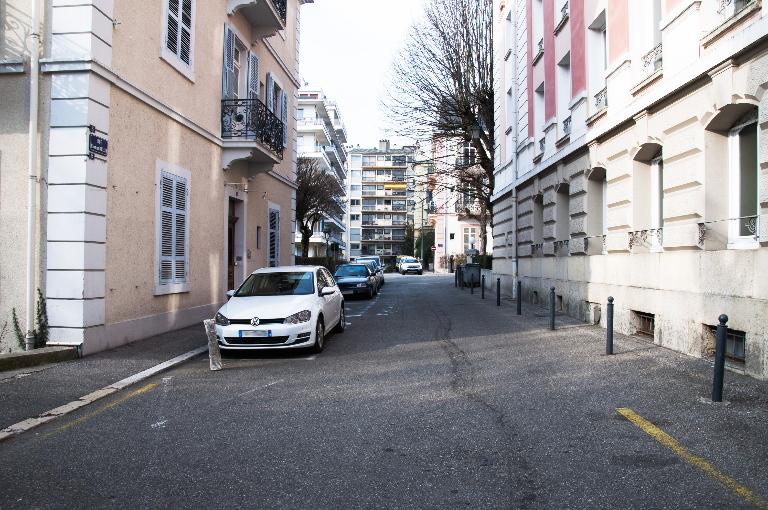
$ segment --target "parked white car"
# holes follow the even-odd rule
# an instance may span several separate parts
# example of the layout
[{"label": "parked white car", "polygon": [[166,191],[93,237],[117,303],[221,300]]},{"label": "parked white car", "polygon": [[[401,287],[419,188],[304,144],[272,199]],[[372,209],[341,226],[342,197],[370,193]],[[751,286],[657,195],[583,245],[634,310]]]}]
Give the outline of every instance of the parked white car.
[{"label": "parked white car", "polygon": [[404,275],[408,273],[415,273],[421,275],[423,271],[421,263],[416,259],[412,257],[403,257],[400,261],[399,268],[400,274]]},{"label": "parked white car", "polygon": [[346,322],[344,302],[343,297],[334,279],[328,270],[319,266],[286,266],[258,270],[249,275],[238,289],[227,293],[230,298],[215,316],[216,332],[220,348],[233,350],[310,348],[317,354],[323,350],[327,331],[343,332]]}]

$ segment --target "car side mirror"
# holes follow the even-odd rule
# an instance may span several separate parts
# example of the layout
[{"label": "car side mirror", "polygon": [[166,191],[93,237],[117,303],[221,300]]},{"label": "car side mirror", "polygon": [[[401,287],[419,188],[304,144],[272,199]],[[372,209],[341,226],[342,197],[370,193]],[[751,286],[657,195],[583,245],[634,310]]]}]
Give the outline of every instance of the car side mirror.
[{"label": "car side mirror", "polygon": [[332,287],[323,287],[320,292],[320,296],[326,296],[330,295],[335,294],[336,290]]},{"label": "car side mirror", "polygon": [[235,290],[228,290],[226,293],[227,298],[230,299],[234,296],[235,292]]}]

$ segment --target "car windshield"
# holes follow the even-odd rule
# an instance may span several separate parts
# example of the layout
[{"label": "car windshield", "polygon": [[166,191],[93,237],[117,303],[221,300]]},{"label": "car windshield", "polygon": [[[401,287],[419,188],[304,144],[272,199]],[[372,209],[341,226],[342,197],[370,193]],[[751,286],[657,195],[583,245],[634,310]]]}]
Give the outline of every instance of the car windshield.
[{"label": "car windshield", "polygon": [[366,266],[360,265],[345,265],[337,268],[335,275],[337,277],[353,276],[366,277],[368,276],[368,270]]},{"label": "car windshield", "polygon": [[275,272],[273,273],[265,273],[251,274],[235,293],[235,297],[272,296],[295,295],[306,295],[314,293],[313,276],[312,272]]},{"label": "car windshield", "polygon": [[376,259],[362,258],[358,258],[357,260],[363,263],[371,263],[375,265],[378,265],[378,260]]},{"label": "car windshield", "polygon": [[402,262],[407,263],[415,263],[418,261],[414,258],[404,258],[403,257]]}]

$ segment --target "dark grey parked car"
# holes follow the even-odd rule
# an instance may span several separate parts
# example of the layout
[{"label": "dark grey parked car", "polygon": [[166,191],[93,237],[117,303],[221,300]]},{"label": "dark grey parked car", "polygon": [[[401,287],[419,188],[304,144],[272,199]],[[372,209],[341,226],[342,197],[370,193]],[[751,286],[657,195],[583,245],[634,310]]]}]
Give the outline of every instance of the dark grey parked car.
[{"label": "dark grey parked car", "polygon": [[361,263],[355,263],[353,264],[346,264],[338,266],[334,275],[338,286],[344,296],[364,296],[370,299],[378,292],[378,281],[374,271],[369,264]]}]

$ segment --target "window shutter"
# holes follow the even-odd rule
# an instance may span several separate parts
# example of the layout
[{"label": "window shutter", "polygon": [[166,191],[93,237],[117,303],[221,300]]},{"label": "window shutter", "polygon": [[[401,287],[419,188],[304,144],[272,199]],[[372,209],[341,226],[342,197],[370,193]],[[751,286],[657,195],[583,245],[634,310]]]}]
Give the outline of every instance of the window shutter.
[{"label": "window shutter", "polygon": [[159,281],[162,285],[173,282],[173,216],[174,209],[173,204],[173,197],[174,179],[172,175],[164,172],[161,174],[160,187],[160,208],[161,206],[160,244]]},{"label": "window shutter", "polygon": [[188,210],[187,206],[188,198],[188,189],[186,179],[177,176],[175,184],[174,197],[175,202],[174,241],[174,283],[183,283],[187,281],[187,252],[188,220],[187,222]]},{"label": "window shutter", "polygon": [[267,78],[266,76],[267,84],[267,106],[268,110],[274,112],[274,81],[272,77],[271,73],[267,73]]},{"label": "window shutter", "polygon": [[166,48],[171,52],[178,55],[179,51],[179,43],[178,45],[180,23],[179,18],[179,14],[180,0],[168,0],[167,15],[166,40]]},{"label": "window shutter", "polygon": [[234,34],[228,25],[225,24],[224,39],[223,72],[223,78],[222,93],[223,97],[228,99],[233,97],[231,90],[234,80],[234,61],[235,45]]},{"label": "window shutter", "polygon": [[287,147],[288,137],[288,104],[287,95],[284,91],[281,95],[282,104],[281,107],[281,114],[283,125],[283,147]]},{"label": "window shutter", "polygon": [[249,51],[248,54],[248,95],[249,99],[257,99],[259,92],[259,61],[256,55]]},{"label": "window shutter", "polygon": [[160,245],[159,284],[184,283],[188,281],[188,183],[186,179],[167,172],[162,172],[160,180]]},{"label": "window shutter", "polygon": [[180,36],[179,56],[182,61],[187,64],[191,64],[192,46],[191,36],[192,30],[192,0],[182,0]]}]

